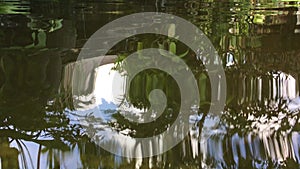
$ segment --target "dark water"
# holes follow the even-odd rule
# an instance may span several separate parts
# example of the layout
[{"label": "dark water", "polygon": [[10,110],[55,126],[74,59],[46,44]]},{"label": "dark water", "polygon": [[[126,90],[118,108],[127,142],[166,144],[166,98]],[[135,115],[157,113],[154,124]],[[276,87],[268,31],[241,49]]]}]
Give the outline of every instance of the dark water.
[{"label": "dark water", "polygon": [[[12,1],[0,1],[0,149],[0,169],[29,168],[101,168],[105,169],[118,168],[225,168],[286,168],[291,169],[300,168],[300,133],[299,113],[300,103],[299,90],[300,56],[300,1],[195,1],[191,0],[179,1],[164,0],[150,1],[124,1],[120,0],[110,1],[58,1]],[[122,71],[122,66],[118,67],[115,56],[120,58],[136,51],[142,43],[144,48],[161,43],[168,45],[170,39],[162,36],[150,35],[133,36],[123,41],[110,50],[106,63],[94,70],[94,61],[88,63],[89,70],[80,70],[79,72],[91,71],[88,75],[78,79],[74,76],[76,60],[85,43],[92,34],[106,24],[119,17],[138,12],[163,12],[184,18],[200,28],[210,40],[221,58],[217,64],[221,64],[225,71],[227,86],[226,104],[221,114],[209,113],[209,106],[213,104],[210,83],[202,61],[208,59],[200,53],[188,52],[183,60],[188,64],[197,80],[201,102],[199,108],[188,110],[191,115],[189,121],[191,128],[188,135],[177,145],[163,154],[145,158],[131,158],[133,153],[150,150],[154,147],[140,147],[130,143],[129,139],[153,136],[169,129],[178,113],[181,102],[179,89],[174,80],[165,73],[157,70],[150,70],[139,73],[130,83],[130,89],[121,105],[127,107],[128,111],[121,111],[110,96],[111,86],[111,72]],[[147,98],[152,89],[161,89],[167,95],[166,107],[161,117],[151,123],[137,124],[121,116],[134,110],[131,119],[145,120],[142,112],[149,109],[150,103]],[[108,131],[113,131],[113,135],[123,135],[112,140],[118,143],[122,142],[133,147],[125,150],[126,146],[118,147],[127,157],[116,156],[102,149],[96,142],[109,136]],[[176,41],[177,53],[184,53],[187,47]],[[121,33],[127,26],[111,30],[113,34]],[[178,125],[177,135],[182,127]],[[164,100],[157,100],[158,104]]]}]

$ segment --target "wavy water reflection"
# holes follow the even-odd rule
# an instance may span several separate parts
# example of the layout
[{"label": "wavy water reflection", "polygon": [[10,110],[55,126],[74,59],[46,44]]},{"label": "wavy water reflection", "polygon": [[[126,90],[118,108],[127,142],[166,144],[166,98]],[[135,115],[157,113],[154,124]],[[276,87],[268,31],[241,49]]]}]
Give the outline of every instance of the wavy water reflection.
[{"label": "wavy water reflection", "polygon": [[[49,1],[45,2],[33,1],[0,1],[0,8],[0,134],[0,168],[164,168],[300,168],[299,83],[299,71],[300,8],[298,1],[268,1],[228,2],[183,0],[179,1],[166,0],[148,1],[120,1],[111,2],[105,1]],[[74,88],[73,84],[76,59],[83,45],[90,36],[103,25],[114,19],[132,12],[159,11],[177,15],[186,19],[198,26],[209,37],[222,59],[227,79],[227,96],[225,109],[220,116],[209,114],[208,109],[211,97],[210,83],[201,61],[221,63],[217,60],[209,60],[201,50],[197,53],[189,53],[185,59],[198,81],[202,107],[189,110],[191,114],[189,122],[192,129],[182,142],[164,154],[141,159],[130,158],[132,154],[158,150],[163,147],[163,139],[159,139],[148,147],[143,147],[132,141],[134,137],[154,135],[168,129],[178,110],[178,88],[166,74],[148,71],[142,73],[134,79],[132,89],[126,101],[136,113],[131,117],[141,119],[149,106],[147,98],[148,90],[142,90],[145,85],[150,89],[159,88],[166,92],[168,97],[167,109],[155,123],[140,125],[132,123],[118,112],[118,105],[109,94],[111,89],[107,80],[111,78],[113,70],[107,67],[114,64],[118,56],[125,56],[137,50],[137,46],[142,42],[144,47],[168,43],[166,37],[146,36],[131,37],[114,47],[110,52],[110,57],[99,67],[95,60],[89,63],[88,70],[79,70],[91,72],[85,79],[78,80],[80,88]],[[124,150],[122,146],[116,148],[125,153],[127,157],[116,156],[100,148],[95,142],[107,140],[114,136],[114,141],[126,144],[131,150]],[[178,52],[183,53],[187,50],[178,43]],[[121,32],[123,28],[115,28],[111,33],[116,34]],[[175,134],[180,135],[181,126],[176,126],[178,130]]]}]

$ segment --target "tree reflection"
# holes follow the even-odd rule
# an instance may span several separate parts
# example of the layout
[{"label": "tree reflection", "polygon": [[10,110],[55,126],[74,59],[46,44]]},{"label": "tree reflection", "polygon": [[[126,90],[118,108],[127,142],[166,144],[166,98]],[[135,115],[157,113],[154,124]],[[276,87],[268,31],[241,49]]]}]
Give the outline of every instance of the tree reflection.
[{"label": "tree reflection", "polygon": [[[45,21],[33,16],[0,16],[0,22],[6,24],[0,33],[3,37],[0,42],[2,47],[18,46],[16,49],[1,49],[0,92],[0,155],[2,168],[30,168],[31,163],[28,154],[34,154],[26,146],[26,141],[39,144],[37,166],[41,165],[43,156],[47,156],[48,168],[61,168],[63,164],[63,152],[68,151],[79,157],[81,168],[229,168],[299,168],[299,107],[297,99],[299,90],[299,51],[298,46],[299,36],[296,32],[296,23],[295,8],[279,8],[275,11],[267,5],[257,9],[253,6],[237,2],[233,3],[196,2],[187,0],[182,2],[179,11],[177,6],[160,6],[160,10],[181,15],[200,27],[217,49],[223,61],[227,79],[227,105],[221,117],[209,115],[208,108],[210,104],[210,83],[201,60],[205,59],[201,52],[196,54],[189,52],[183,58],[191,68],[198,82],[201,103],[190,123],[192,127],[188,136],[175,147],[162,155],[141,159],[124,158],[115,156],[102,149],[87,137],[72,115],[74,109],[69,68],[67,64],[75,59],[76,49],[62,57],[60,51],[44,47],[55,47],[74,48],[76,43],[81,44],[101,25],[123,13],[110,4],[99,6],[93,2],[77,4],[76,9],[60,10],[52,10],[56,8],[62,9],[63,3],[44,4],[40,9],[38,4],[31,7],[37,12],[53,18]],[[168,97],[167,108],[162,116],[153,123],[141,125],[131,122],[119,113],[112,115],[116,122],[109,125],[121,133],[128,128],[134,132],[127,134],[132,137],[142,137],[154,135],[166,130],[173,121],[179,109],[180,97],[176,83],[168,75],[156,70],[148,70],[137,75],[130,84],[130,91],[126,98],[135,108],[146,109],[150,106],[148,96],[152,89],[162,89]],[[149,36],[144,39],[137,37],[132,37],[125,42],[125,49],[120,44],[113,53],[125,56],[137,49],[141,41],[144,47],[164,47],[168,50],[181,54],[187,52],[186,48],[175,41],[177,45],[175,51],[171,42],[164,37],[158,38]],[[131,11],[136,11],[121,4],[117,7]],[[81,117],[92,122],[94,117]],[[90,124],[90,130],[100,129]],[[73,18],[73,11],[81,18]],[[79,30],[77,42],[75,28]],[[13,142],[17,144],[16,148],[10,146]],[[113,15],[107,13],[114,11],[118,14]],[[76,28],[73,24],[73,19],[77,21]],[[91,9],[102,9],[95,12]],[[214,12],[220,10],[222,14]],[[104,11],[100,16],[99,11]],[[136,4],[130,4],[133,8]],[[93,25],[87,29],[87,25]]]},{"label": "tree reflection", "polygon": [[[299,117],[298,108],[292,110],[291,105],[298,96],[298,81],[299,73],[298,69],[299,59],[297,59],[299,51],[295,46],[297,37],[292,37],[295,26],[295,17],[290,15],[291,10],[286,12],[287,15],[280,17],[279,28],[273,24],[278,18],[267,16],[273,22],[260,25],[256,19],[255,24],[247,22],[243,23],[251,27],[254,36],[245,35],[238,30],[227,33],[229,27],[222,32],[222,27],[220,36],[214,36],[210,34],[223,59],[226,71],[228,94],[226,107],[221,117],[206,116],[207,110],[200,109],[199,116],[203,114],[203,118],[198,122],[195,131],[185,140],[188,140],[188,147],[193,149],[189,155],[185,154],[189,151],[185,148],[185,141],[177,146],[182,146],[179,151],[175,148],[163,155],[165,164],[170,166],[161,165],[162,169],[171,166],[181,166],[184,162],[177,164],[178,160],[175,162],[168,161],[168,157],[172,159],[180,158],[181,159],[189,158],[193,159],[189,167],[200,165],[205,168],[274,168],[298,168],[299,151],[298,140],[298,127]],[[128,96],[135,106],[141,108],[149,107],[149,103],[147,100],[147,92],[139,90],[139,87],[133,87]],[[134,86],[145,86],[155,84],[152,77],[148,77],[150,73],[141,73],[130,83]],[[207,84],[209,83],[203,70],[199,69],[199,65],[194,66],[196,67],[191,66],[198,81],[202,84]],[[131,128],[134,130],[139,130],[137,126],[131,124],[123,118],[118,118],[120,130],[127,128]],[[268,44],[272,39],[281,38],[283,35],[276,35],[272,33],[281,31],[284,35],[284,37],[291,37],[290,45],[285,45],[283,41],[275,41]],[[200,85],[203,89],[199,89],[202,98],[209,103],[210,98],[207,94],[211,90],[205,85]],[[168,79],[166,75],[161,77],[160,84],[163,90],[166,88],[172,88],[172,84],[167,84]],[[208,128],[203,127],[205,122],[211,121],[214,122],[214,118],[221,118],[220,122],[215,122],[212,127]],[[177,98],[175,93],[167,94],[171,98]],[[290,27],[282,30],[280,27],[286,24]],[[195,55],[192,54],[188,57],[196,59]],[[259,31],[268,29],[268,33]],[[143,131],[152,130],[143,128]],[[192,140],[196,140],[195,145]],[[265,36],[260,37],[261,33]],[[249,30],[243,33],[249,33]]]},{"label": "tree reflection", "polygon": [[[68,113],[63,111],[64,107],[57,108],[54,103],[57,98],[57,92],[60,81],[61,67],[61,60],[56,51],[43,51],[37,50],[33,51],[23,50],[25,51],[2,50],[1,65],[1,75],[0,106],[0,128],[1,126],[0,135],[3,142],[1,150],[8,150],[0,152],[7,153],[1,155],[2,165],[5,168],[18,168],[18,164],[14,164],[17,160],[19,152],[14,148],[8,148],[8,137],[11,142],[16,141],[19,146],[19,151],[24,155],[26,147],[22,142],[27,141],[33,142],[50,149],[70,150],[70,145],[77,143],[81,136],[80,126],[71,122],[68,116]],[[12,157],[13,153],[16,156]]]}]

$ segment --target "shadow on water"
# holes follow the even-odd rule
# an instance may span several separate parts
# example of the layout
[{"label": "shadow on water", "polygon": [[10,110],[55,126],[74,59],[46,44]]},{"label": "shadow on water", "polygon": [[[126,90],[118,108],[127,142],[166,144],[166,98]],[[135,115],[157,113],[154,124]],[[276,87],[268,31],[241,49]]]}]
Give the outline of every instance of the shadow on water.
[{"label": "shadow on water", "polygon": [[[299,93],[300,37],[300,11],[299,2],[291,1],[251,1],[247,2],[209,1],[172,1],[168,0],[146,1],[86,1],[15,1],[0,1],[0,158],[0,169],[27,168],[240,168],[300,168],[300,158],[299,112],[300,104]],[[208,76],[202,61],[221,63],[216,60],[210,60],[202,53],[187,52],[183,58],[192,70],[199,86],[200,108],[188,110],[192,113],[189,120],[191,129],[188,135],[176,146],[164,154],[146,158],[133,158],[116,156],[100,148],[91,138],[97,138],[101,141],[101,136],[107,136],[106,130],[111,128],[114,132],[127,138],[152,136],[167,130],[179,111],[180,95],[176,82],[165,73],[157,70],[149,70],[139,73],[130,83],[130,90],[120,103],[145,113],[150,106],[148,95],[152,89],[162,89],[167,95],[166,108],[161,116],[152,122],[141,125],[124,118],[125,111],[121,112],[107,95],[101,95],[100,101],[93,95],[97,89],[97,85],[103,86],[107,79],[99,78],[101,72],[96,70],[90,73],[81,84],[80,96],[73,96],[74,89],[72,84],[75,61],[84,43],[99,28],[112,20],[128,14],[146,11],[160,11],[183,17],[198,26],[209,38],[221,57],[227,80],[227,95],[225,108],[221,115],[212,115],[208,111],[211,100],[211,90]],[[107,72],[124,71],[121,58],[125,57],[141,48],[141,44],[145,48],[161,45],[168,50],[170,41],[167,37],[152,35],[129,37],[113,48],[108,54],[119,56],[116,63],[114,58],[108,59],[106,64],[97,68]],[[186,53],[186,46],[176,41],[177,53]],[[136,146],[129,154],[150,149]],[[149,118],[137,113],[129,118],[136,119]],[[123,28],[116,28],[113,32],[117,33]],[[177,126],[179,135],[182,126]],[[116,138],[116,142],[127,141]],[[91,63],[90,68],[96,66]]]}]

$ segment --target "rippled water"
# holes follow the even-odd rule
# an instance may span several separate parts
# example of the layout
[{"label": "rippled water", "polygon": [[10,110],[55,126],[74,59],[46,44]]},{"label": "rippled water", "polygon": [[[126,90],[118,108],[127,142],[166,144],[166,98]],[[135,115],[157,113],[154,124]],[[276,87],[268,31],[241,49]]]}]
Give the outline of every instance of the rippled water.
[{"label": "rippled water", "polygon": [[[124,1],[120,0],[110,1],[33,1],[5,0],[0,2],[0,160],[0,169],[25,168],[184,168],[300,168],[300,135],[299,117],[300,99],[299,95],[300,49],[300,1],[198,1],[190,0]],[[168,38],[163,36],[149,35],[133,36],[117,44],[104,59],[94,56],[84,62],[86,69],[76,69],[76,60],[85,43],[92,34],[104,25],[122,16],[139,12],[156,12],[176,15],[186,19],[201,29],[213,44],[221,59],[212,60],[201,53],[188,52],[183,60],[188,64],[198,82],[200,98],[200,108],[191,107],[186,113],[190,114],[188,121],[190,126],[189,134],[177,145],[163,154],[145,158],[133,158],[135,154],[151,151],[155,152],[163,149],[166,138],[157,139],[149,147],[142,147],[138,142],[132,142],[133,138],[149,137],[167,131],[178,114],[180,103],[180,92],[174,80],[165,73],[157,70],[149,70],[141,72],[129,83],[126,78],[119,82],[120,92],[125,94],[115,101],[110,92],[116,90],[112,84],[114,74],[124,71],[121,59],[136,51],[141,47],[157,47],[161,44],[168,48]],[[224,67],[227,84],[226,108],[219,115],[209,111],[212,90],[221,93],[220,89],[211,89],[209,80],[203,62],[213,62]],[[166,108],[160,118],[154,109],[150,115],[146,113],[150,108],[149,96],[151,89],[161,89],[166,95],[166,100],[162,98],[153,102],[159,104],[166,103]],[[125,157],[117,156],[106,151],[96,143],[110,141]],[[133,26],[129,24],[110,30],[112,36],[131,30]],[[182,43],[176,42],[178,54],[185,53],[187,49]],[[173,133],[180,138],[185,126],[178,125]],[[151,117],[156,120],[148,123],[138,124],[131,121],[136,120],[143,122]],[[100,43],[105,45],[109,38],[104,36]],[[129,86],[129,90],[127,94],[124,89]]]}]

